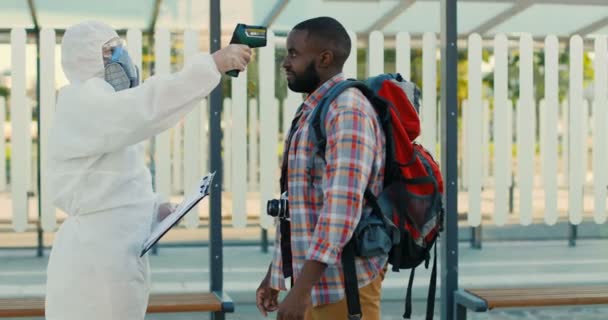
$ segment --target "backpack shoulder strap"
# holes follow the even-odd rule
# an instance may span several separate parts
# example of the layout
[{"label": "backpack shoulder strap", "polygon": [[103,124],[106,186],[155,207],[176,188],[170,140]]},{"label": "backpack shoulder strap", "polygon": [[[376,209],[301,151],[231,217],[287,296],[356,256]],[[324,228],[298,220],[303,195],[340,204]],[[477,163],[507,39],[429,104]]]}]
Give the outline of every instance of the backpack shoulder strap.
[{"label": "backpack shoulder strap", "polygon": [[319,103],[314,109],[309,121],[311,128],[310,138],[313,140],[314,150],[321,158],[325,158],[326,141],[327,137],[325,127],[325,122],[330,103],[337,99],[339,95],[349,88],[358,88],[374,107],[381,99],[377,97],[373,90],[369,88],[365,82],[352,79],[348,79],[334,85],[321,99]]},{"label": "backpack shoulder strap", "polygon": [[[360,81],[352,79],[345,80],[333,86],[321,99],[319,103],[314,109],[309,121],[311,126],[310,137],[313,143],[314,149],[313,151],[323,159],[325,159],[325,153],[327,140],[327,136],[325,128],[325,121],[331,102],[338,98],[339,95],[349,88],[357,88],[368,100],[374,109],[378,118],[380,124],[385,132],[390,131],[390,115],[388,111],[388,102],[376,94],[382,84],[383,81],[393,79],[398,76],[390,74],[384,74],[376,77],[369,78],[365,81]],[[377,203],[376,198],[370,190],[366,188],[365,197],[373,206]],[[392,144],[390,134],[387,134],[387,144]],[[382,212],[378,209],[378,213]]]},{"label": "backpack shoulder strap", "polygon": [[352,239],[344,246],[341,258],[343,269],[344,281],[345,297],[347,302],[348,320],[361,320],[362,316],[363,316],[360,301],[357,273],[355,259],[356,253],[355,255],[354,243]]}]

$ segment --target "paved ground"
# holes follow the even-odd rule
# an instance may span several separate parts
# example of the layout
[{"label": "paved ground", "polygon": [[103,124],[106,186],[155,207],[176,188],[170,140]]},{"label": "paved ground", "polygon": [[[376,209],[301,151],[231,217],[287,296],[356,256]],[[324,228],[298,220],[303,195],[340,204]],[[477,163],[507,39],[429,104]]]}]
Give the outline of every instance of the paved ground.
[{"label": "paved ground", "polygon": [[[492,312],[481,314],[470,314],[468,319],[475,320],[604,320],[608,319],[608,308],[557,308],[551,310],[547,309],[543,310],[514,310],[503,312]],[[272,314],[267,319],[260,315],[254,305],[249,304],[241,307],[239,313],[232,315],[227,315],[226,320],[256,320],[275,319],[276,315]],[[402,320],[401,314],[403,313],[403,302],[386,301],[382,303],[383,316],[381,320]],[[146,318],[149,320],[182,320],[209,319],[209,316],[204,314],[185,314],[183,315],[175,315],[153,316]],[[412,320],[424,320],[427,318],[421,314],[412,315]],[[414,310],[424,310],[425,306],[421,304],[414,304]],[[434,319],[440,320],[440,315],[436,314]]]},{"label": "paved ground", "polygon": [[[608,240],[580,240],[575,248],[568,247],[566,241],[485,242],[482,250],[470,249],[466,243],[461,243],[459,257],[460,287],[483,287],[519,285],[541,286],[556,284],[608,283]],[[153,270],[153,292],[174,292],[207,291],[209,285],[208,250],[204,247],[170,248],[160,248],[159,255],[150,257]],[[224,288],[236,302],[237,312],[226,319],[263,319],[253,305],[254,297],[253,293],[266,269],[270,255],[261,253],[258,246],[231,246],[224,249]],[[0,251],[0,296],[16,296],[43,295],[44,289],[46,258],[36,258],[34,250],[15,250],[5,249]],[[515,310],[477,315],[471,315],[470,319],[535,319],[560,319],[603,320],[608,319],[608,306],[601,308],[556,308],[544,310]],[[403,311],[403,299],[409,272],[389,273],[383,285],[383,319],[399,319]],[[429,274],[427,270],[417,270],[413,293],[415,301],[415,319],[422,319]],[[206,314],[190,315],[155,315],[148,318],[153,320],[206,319]]]}]

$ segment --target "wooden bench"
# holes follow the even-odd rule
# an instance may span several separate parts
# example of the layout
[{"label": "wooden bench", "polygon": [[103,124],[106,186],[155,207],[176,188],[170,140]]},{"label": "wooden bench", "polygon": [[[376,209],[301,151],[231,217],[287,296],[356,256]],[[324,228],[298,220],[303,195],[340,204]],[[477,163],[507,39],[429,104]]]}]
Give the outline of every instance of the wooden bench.
[{"label": "wooden bench", "polygon": [[[226,294],[206,293],[186,293],[184,294],[154,294],[150,295],[149,304],[147,309],[147,313],[165,313],[188,312],[211,312],[224,314],[234,312],[234,304],[230,298]],[[19,317],[44,317],[44,297],[33,297],[31,298],[14,298],[0,299],[0,318]]]},{"label": "wooden bench", "polygon": [[483,312],[497,308],[516,308],[539,307],[571,306],[578,305],[597,305],[608,304],[608,285],[586,285],[580,286],[539,287],[533,288],[502,288],[480,289],[459,289],[455,294],[454,299],[455,307],[454,311],[456,320],[466,320],[467,309],[477,312]]}]

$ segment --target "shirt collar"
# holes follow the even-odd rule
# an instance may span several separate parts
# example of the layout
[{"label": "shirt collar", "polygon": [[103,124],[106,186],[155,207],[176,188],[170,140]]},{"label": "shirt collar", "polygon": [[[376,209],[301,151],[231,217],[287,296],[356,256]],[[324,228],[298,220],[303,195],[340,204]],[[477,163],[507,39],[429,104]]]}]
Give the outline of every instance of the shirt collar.
[{"label": "shirt collar", "polygon": [[325,82],[314,91],[314,92],[307,96],[307,97],[303,104],[303,110],[314,108],[318,104],[320,100],[325,94],[328,90],[336,84],[346,79],[343,73],[339,73],[334,76]]}]

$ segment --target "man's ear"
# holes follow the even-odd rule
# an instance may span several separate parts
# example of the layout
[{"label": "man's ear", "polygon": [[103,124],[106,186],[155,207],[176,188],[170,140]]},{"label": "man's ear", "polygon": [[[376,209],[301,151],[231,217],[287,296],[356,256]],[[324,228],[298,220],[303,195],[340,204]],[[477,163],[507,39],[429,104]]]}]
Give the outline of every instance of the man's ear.
[{"label": "man's ear", "polygon": [[332,51],[328,50],[325,50],[320,53],[318,66],[320,69],[324,69],[328,68],[332,66],[334,62],[334,55]]}]

